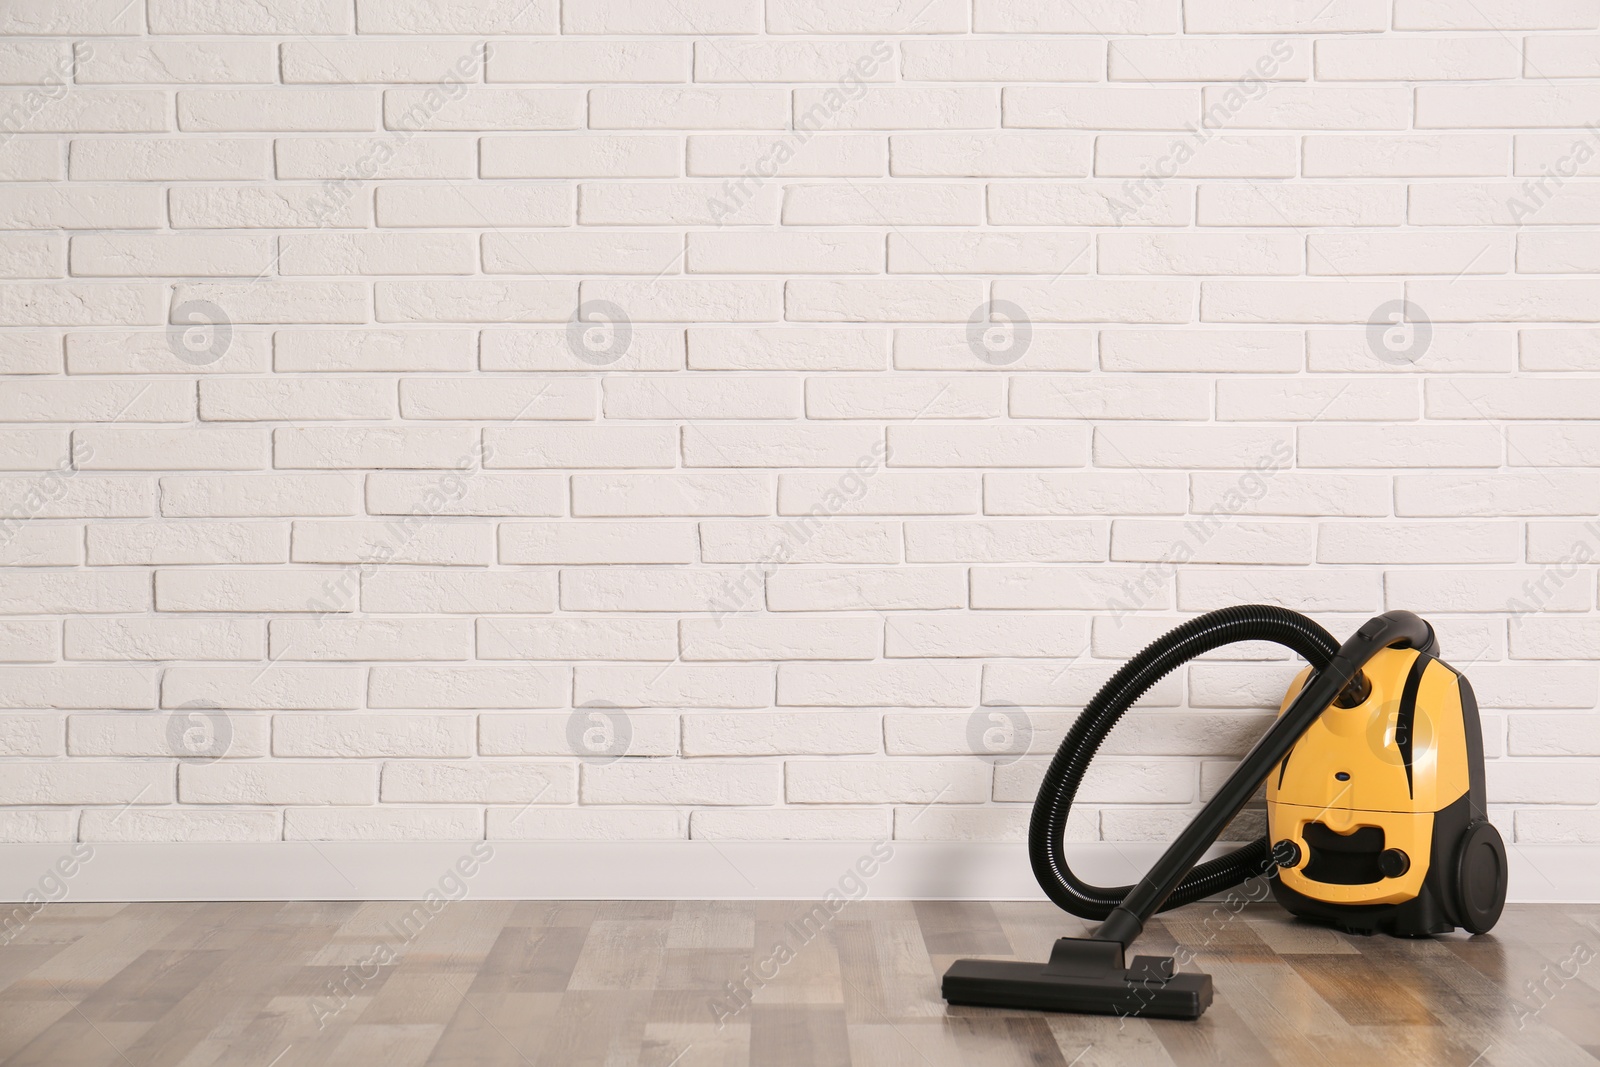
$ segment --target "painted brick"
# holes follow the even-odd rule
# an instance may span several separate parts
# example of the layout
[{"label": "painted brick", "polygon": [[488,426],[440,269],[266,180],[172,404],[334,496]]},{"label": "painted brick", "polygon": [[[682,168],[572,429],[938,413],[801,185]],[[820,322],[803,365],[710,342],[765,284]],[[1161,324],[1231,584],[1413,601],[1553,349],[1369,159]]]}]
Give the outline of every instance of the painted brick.
[{"label": "painted brick", "polygon": [[482,619],[478,621],[477,654],[482,660],[521,659],[561,662],[572,660],[605,660],[613,658],[638,661],[671,661],[677,657],[678,629],[673,620],[653,618],[563,618],[546,619]]},{"label": "painted brick", "polygon": [[225,842],[234,843],[276,841],[280,839],[280,817],[276,812],[259,810],[163,809],[118,808],[114,809],[86,809],[82,814],[78,832],[78,840],[98,842]]},{"label": "painted brick", "polygon": [[987,763],[978,761],[815,760],[796,759],[785,764],[785,798],[791,803],[898,803],[902,804],[975,803],[989,799],[993,771]]},{"label": "painted brick", "polygon": [[456,660],[471,658],[474,640],[470,620],[429,619],[359,618],[355,619],[275,619],[269,622],[270,656],[275,661]]},{"label": "painted brick", "polygon": [[883,748],[883,729],[875,712],[707,712],[689,713],[683,717],[683,755],[789,755],[794,752],[809,755],[868,755]]},{"label": "painted brick", "polygon": [[503,40],[492,43],[485,74],[488,82],[677,82],[687,80],[691,67],[692,48],[688,41],[525,41]]},{"label": "painted brick", "polygon": [[1406,189],[1398,185],[1309,183],[1273,184],[1202,184],[1197,192],[1196,221],[1203,226],[1303,227],[1308,226],[1395,226],[1405,219],[1407,207]]},{"label": "painted brick", "polygon": [[189,612],[318,612],[354,610],[358,575],[329,570],[302,568],[268,570],[241,568],[221,570],[160,570],[156,572],[154,587],[155,606],[158,611]]},{"label": "painted brick", "polygon": [[483,836],[483,820],[475,809],[396,806],[370,809],[307,808],[296,807],[284,809],[283,840],[325,841],[476,841]]},{"label": "painted brick", "polygon": [[568,672],[559,668],[485,666],[435,667],[379,666],[372,669],[367,703],[370,708],[453,708],[458,709],[544,707],[561,706],[569,690]]},{"label": "painted brick", "polygon": [[686,523],[636,522],[560,522],[556,523],[503,524],[500,529],[499,553],[501,563],[550,564],[690,563],[695,559],[694,526]]},{"label": "painted brick", "polygon": [[[538,329],[487,329],[481,335],[481,364],[483,369],[552,372],[591,372],[595,364],[588,361],[589,349],[582,344],[581,336],[575,342],[564,327]],[[685,361],[684,330],[643,327],[633,329],[626,347],[608,366],[617,371],[649,370],[660,371],[682,369]]]},{"label": "painted brick", "polygon": [[[208,714],[177,711],[163,714],[144,714],[125,712],[71,715],[67,723],[67,752],[73,756],[180,757],[191,754],[185,741]],[[222,723],[207,722],[206,732],[195,739],[204,751],[222,758],[259,758],[268,755],[268,721],[267,716],[221,712]]]},{"label": "painted brick", "polygon": [[1035,326],[1024,347],[1014,331],[997,337],[992,349],[981,336],[976,343],[965,328],[937,327],[905,327],[895,330],[893,346],[894,366],[901,370],[976,371],[999,372],[1014,369],[1024,371],[1062,370],[1083,371],[1093,366],[1093,334],[1087,330]]},{"label": "painted brick", "polygon": [[775,571],[767,582],[767,607],[774,611],[932,610],[964,607],[966,602],[965,575],[957,568],[921,567],[893,568],[813,568]]},{"label": "painted brick", "polygon": [[[476,144],[469,138],[432,137],[412,139],[398,145],[382,138],[329,138],[299,137],[277,140],[275,147],[275,169],[278,179],[317,179],[345,182],[368,179],[459,179],[477,176]],[[377,240],[406,241],[406,235],[361,235],[369,243]],[[323,242],[351,241],[352,237],[329,235]],[[378,273],[409,273],[389,271],[374,271]],[[321,273],[297,270],[293,273]]]},{"label": "painted brick", "polygon": [[464,757],[473,754],[476,744],[476,722],[470,715],[438,715],[282,714],[272,717],[272,752],[277,756],[294,758],[431,757]]},{"label": "painted brick", "polygon": [[1519,531],[1516,524],[1508,522],[1394,522],[1327,523],[1319,529],[1317,556],[1319,563],[1492,563],[1515,562],[1519,551]]},{"label": "painted brick", "polygon": [[192,667],[168,668],[163,674],[161,690],[162,707],[181,708],[193,701],[200,702],[199,706],[246,710],[326,710],[353,709],[359,706],[364,671],[352,668],[308,667],[273,664],[265,668],[255,665],[247,667]]},{"label": "painted brick", "polygon": [[[516,614],[554,611],[556,604],[556,574],[549,570],[486,570],[455,568],[437,570],[407,567],[382,570],[363,578],[360,604],[366,612],[400,612],[423,611],[442,614]],[[501,623],[491,623],[497,630]]]},{"label": "painted brick", "polygon": [[365,498],[368,514],[375,515],[546,516],[563,514],[565,501],[565,480],[557,476],[499,474],[473,469],[461,474],[415,474],[399,472],[374,473],[367,476]]},{"label": "painted brick", "polygon": [[87,561],[91,566],[106,565],[220,564],[282,563],[288,560],[287,526],[279,523],[232,523],[226,522],[180,523],[163,521],[159,523],[126,523],[93,525],[87,528]]},{"label": "painted brick", "polygon": [[1024,520],[994,521],[912,521],[905,524],[905,549],[907,562],[934,563],[1025,561],[1042,563],[1091,561],[1105,559],[1109,524],[1096,520]]},{"label": "painted brick", "polygon": [[688,661],[733,661],[801,659],[855,660],[875,658],[881,643],[881,625],[877,619],[849,617],[822,624],[810,619],[777,617],[740,617],[726,620],[684,619],[680,622],[682,658]]},{"label": "painted brick", "polygon": [[882,841],[890,832],[889,812],[878,808],[851,808],[841,807],[800,810],[776,809],[711,809],[693,811],[690,820],[690,837],[697,840],[811,840]]},{"label": "painted brick", "polygon": [[476,361],[476,332],[464,329],[350,330],[290,330],[277,330],[273,336],[273,368],[279,372],[314,371],[343,372],[426,371],[464,371],[472,369]]},{"label": "painted brick", "polygon": [[159,34],[277,34],[295,32],[306,34],[348,34],[356,28],[351,5],[333,0],[269,0],[261,4],[247,0],[151,0],[149,13],[150,31]]},{"label": "painted brick", "polygon": [[523,806],[487,809],[487,837],[491,840],[679,840],[685,837],[684,817],[676,808],[547,808]]},{"label": "painted brick", "polygon": [[272,175],[272,145],[262,140],[207,138],[130,138],[98,137],[90,139],[74,139],[70,146],[68,173],[74,181],[201,181],[266,179]]},{"label": "painted brick", "polygon": [[[495,756],[588,756],[590,731],[604,723],[611,730],[607,744],[616,747],[608,756],[673,756],[679,753],[679,715],[671,712],[623,712],[604,704],[580,705],[571,712],[489,714],[481,717],[477,746],[481,754]],[[606,760],[607,755],[588,757],[594,760]]]},{"label": "painted brick", "polygon": [[232,764],[220,762],[205,765],[179,764],[178,799],[184,803],[201,804],[309,804],[352,805],[373,804],[378,798],[377,766],[357,764],[274,762]]},{"label": "painted brick", "polygon": [[[481,138],[479,155],[480,175],[485,178],[567,178],[601,176],[621,178],[678,177],[682,169],[677,138],[661,136],[635,135],[608,136],[588,134],[580,138],[561,134],[533,134],[525,135],[494,135]],[[556,211],[553,200],[547,210]]]},{"label": "painted brick", "polygon": [[691,368],[709,370],[879,370],[887,367],[889,332],[881,329],[801,328],[698,329],[691,327],[688,331],[688,363]]},{"label": "painted brick", "polygon": [[[742,175],[759,167],[761,172],[790,177],[881,177],[886,173],[889,139],[879,133],[812,133],[805,142],[803,151],[794,151],[787,141],[769,134],[691,133],[687,138],[686,174],[693,176],[725,176]],[[677,175],[675,163],[667,177]]]},{"label": "painted brick", "polygon": [[0,789],[0,802],[13,805],[61,804],[171,804],[175,798],[175,777],[172,763],[86,760],[17,763]]},{"label": "painted brick", "polygon": [[984,514],[991,515],[1182,514],[1185,509],[1185,479],[1180,475],[1157,473],[1134,475],[1109,471],[1085,471],[1053,473],[992,473],[984,476]]},{"label": "painted brick", "polygon": [[557,4],[550,0],[535,0],[510,7],[495,0],[466,0],[441,8],[424,0],[356,0],[356,23],[361,33],[382,34],[552,34],[557,32]]},{"label": "painted brick", "polygon": [[64,621],[64,650],[67,659],[156,661],[165,660],[227,660],[252,661],[266,658],[266,624],[258,620],[227,618],[203,619],[171,618],[119,618],[93,619],[79,617]]},{"label": "painted brick", "polygon": [[160,478],[160,514],[169,517],[277,517],[323,515],[351,515],[359,512],[361,496],[360,485],[339,475],[267,475],[173,476]]},{"label": "painted brick", "polygon": [[791,562],[846,564],[890,564],[899,562],[901,553],[901,532],[899,523],[875,521],[832,521],[825,523],[806,521],[703,521],[699,525],[699,548],[701,560],[708,563],[761,563],[781,552]]},{"label": "painted brick", "polygon": [[384,802],[411,803],[484,803],[551,804],[570,803],[575,799],[577,782],[576,768],[570,763],[491,761],[389,761],[382,767],[381,796]]},{"label": "painted brick", "polygon": [[646,762],[620,761],[608,764],[592,764],[582,767],[581,800],[586,804],[692,805],[771,805],[781,800],[783,768],[772,763],[736,763],[702,759],[698,761]]},{"label": "painted brick", "polygon": [[928,662],[909,663],[789,663],[780,665],[778,672],[777,703],[781,705],[854,707],[891,706],[962,707],[976,704],[978,676],[975,665]]},{"label": "painted brick", "polygon": [[152,601],[150,581],[147,574],[134,571],[53,570],[47,571],[11,573],[0,593],[0,607],[7,615],[66,614],[118,614],[149,611]]}]

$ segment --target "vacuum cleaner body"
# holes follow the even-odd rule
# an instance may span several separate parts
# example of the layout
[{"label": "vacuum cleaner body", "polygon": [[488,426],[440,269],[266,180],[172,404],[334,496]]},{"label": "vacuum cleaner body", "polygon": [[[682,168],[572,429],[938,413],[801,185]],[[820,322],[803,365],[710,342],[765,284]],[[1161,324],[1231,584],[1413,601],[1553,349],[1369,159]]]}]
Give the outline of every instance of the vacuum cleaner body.
[{"label": "vacuum cleaner body", "polygon": [[[1504,893],[1505,857],[1497,836],[1486,844],[1478,827],[1486,821],[1483,753],[1477,705],[1468,679],[1428,652],[1410,648],[1384,648],[1365,664],[1366,693],[1350,707],[1334,701],[1310,726],[1266,782],[1268,828],[1278,871],[1271,884],[1275,898],[1292,914],[1357,933],[1414,937],[1448,932],[1458,926],[1478,933],[1492,925]],[[1312,672],[1306,667],[1290,686],[1279,713],[1288,708]]]}]

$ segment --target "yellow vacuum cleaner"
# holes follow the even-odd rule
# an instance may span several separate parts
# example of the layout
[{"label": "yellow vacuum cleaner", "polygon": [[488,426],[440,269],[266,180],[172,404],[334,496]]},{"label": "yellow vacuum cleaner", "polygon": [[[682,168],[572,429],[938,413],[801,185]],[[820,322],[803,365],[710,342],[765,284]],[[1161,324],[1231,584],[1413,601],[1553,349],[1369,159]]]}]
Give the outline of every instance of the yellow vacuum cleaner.
[{"label": "yellow vacuum cleaner", "polygon": [[[1358,933],[1416,937],[1462,928],[1476,935],[1492,928],[1502,911],[1507,887],[1507,857],[1499,834],[1487,820],[1481,735],[1476,702],[1468,680],[1441,660],[1433,628],[1413,613],[1394,610],[1372,618],[1341,646],[1315,621],[1283,608],[1250,604],[1200,615],[1153,642],[1118,671],[1085,707],[1046,772],[1032,815],[1029,845],[1033,871],[1045,893],[1065,911],[1101,923],[1090,937],[1058,939],[1047,963],[958,959],[943,977],[943,995],[951,1003],[1044,1010],[1195,1019],[1213,1000],[1210,975],[1178,971],[1172,957],[1124,956],[1153,914],[1223,892],[1253,876],[1269,877],[1274,897],[1294,915]],[[1161,677],[1198,655],[1237,641],[1275,641],[1302,655],[1309,664],[1292,683],[1277,719],[1137,886],[1101,887],[1084,882],[1071,871],[1062,852],[1066,820],[1084,773],[1105,737],[1128,708]],[[1265,781],[1269,835],[1203,864],[1199,858]]]}]

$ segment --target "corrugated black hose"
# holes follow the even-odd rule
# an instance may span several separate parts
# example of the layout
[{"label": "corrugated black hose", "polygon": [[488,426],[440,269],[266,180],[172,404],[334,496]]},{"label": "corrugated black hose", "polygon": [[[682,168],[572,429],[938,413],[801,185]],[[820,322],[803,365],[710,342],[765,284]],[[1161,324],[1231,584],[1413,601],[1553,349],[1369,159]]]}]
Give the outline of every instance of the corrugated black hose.
[{"label": "corrugated black hose", "polygon": [[[1271,605],[1243,605],[1216,610],[1183,623],[1147,646],[1114,674],[1086,706],[1060,746],[1045,775],[1032,812],[1029,839],[1030,860],[1039,885],[1059,907],[1084,919],[1104,920],[1133,887],[1100,887],[1083,882],[1071,871],[1063,852],[1064,831],[1074,798],[1094,755],[1122,715],[1154,684],[1178,666],[1206,652],[1240,641],[1270,641],[1286,646],[1306,659],[1316,671],[1326,668],[1340,645],[1320,624],[1296,612]],[[1196,901],[1239,884],[1270,867],[1270,843],[1265,837],[1193,868],[1162,906],[1163,911]]]}]

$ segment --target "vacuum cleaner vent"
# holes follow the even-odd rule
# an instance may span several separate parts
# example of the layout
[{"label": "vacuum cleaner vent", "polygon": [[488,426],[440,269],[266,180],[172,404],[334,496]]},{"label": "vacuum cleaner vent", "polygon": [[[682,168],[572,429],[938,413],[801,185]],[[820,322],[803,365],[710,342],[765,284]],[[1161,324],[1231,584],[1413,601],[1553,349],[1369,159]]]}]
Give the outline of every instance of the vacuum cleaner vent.
[{"label": "vacuum cleaner vent", "polygon": [[1304,870],[1306,877],[1325,884],[1346,885],[1363,885],[1377,883],[1386,876],[1380,866],[1380,857],[1386,848],[1383,828],[1372,826],[1359,828],[1344,836],[1319,822],[1305,824],[1303,835],[1309,849],[1309,859]]}]

